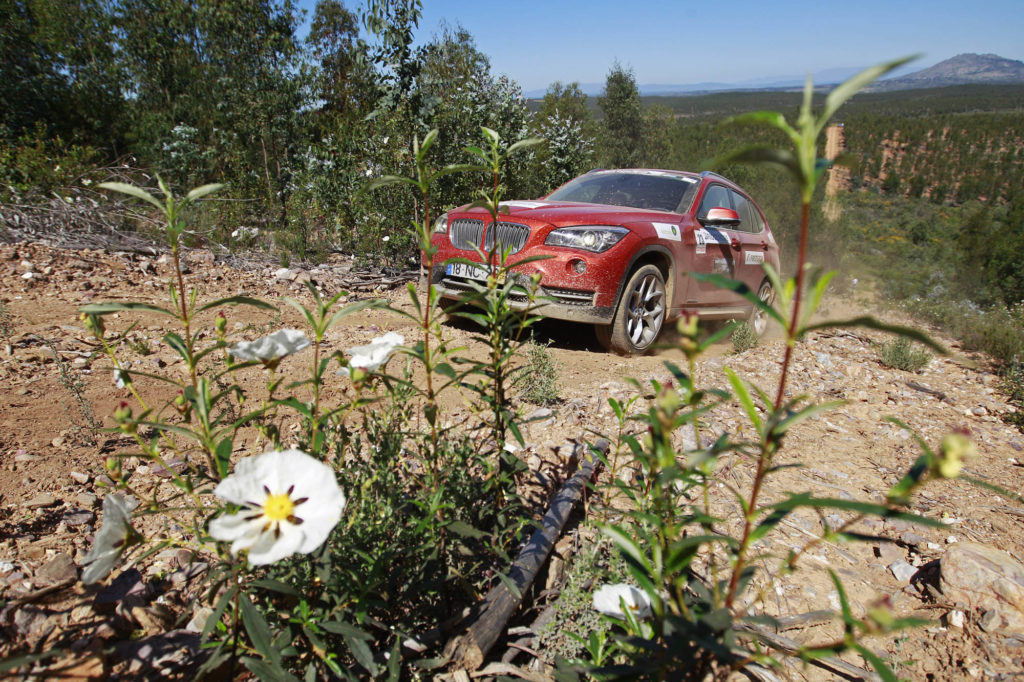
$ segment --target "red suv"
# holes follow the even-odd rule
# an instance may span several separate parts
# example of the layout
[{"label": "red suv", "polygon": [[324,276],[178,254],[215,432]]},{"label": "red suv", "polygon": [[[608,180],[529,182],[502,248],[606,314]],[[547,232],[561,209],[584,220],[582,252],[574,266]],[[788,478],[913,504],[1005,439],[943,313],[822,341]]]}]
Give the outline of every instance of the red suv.
[{"label": "red suv", "polygon": [[[622,354],[642,354],[652,346],[666,321],[692,312],[707,319],[748,319],[759,336],[767,327],[765,315],[736,293],[686,276],[690,273],[719,273],[742,282],[768,302],[775,294],[763,270],[765,262],[779,269],[779,249],[761,210],[739,186],[718,174],[645,169],[594,170],[575,179],[538,201],[504,201],[496,223],[485,209],[462,207],[449,211],[436,221],[432,241],[439,250],[430,277],[444,299],[454,299],[473,288],[469,281],[485,281],[489,272],[476,249],[489,253],[497,246],[510,252],[509,264],[522,257],[544,255],[550,258],[512,267],[512,271],[526,275],[540,274],[541,293],[545,298],[538,312],[550,318],[593,324],[600,342],[607,348]],[[457,257],[481,263],[479,268],[448,260]]]}]

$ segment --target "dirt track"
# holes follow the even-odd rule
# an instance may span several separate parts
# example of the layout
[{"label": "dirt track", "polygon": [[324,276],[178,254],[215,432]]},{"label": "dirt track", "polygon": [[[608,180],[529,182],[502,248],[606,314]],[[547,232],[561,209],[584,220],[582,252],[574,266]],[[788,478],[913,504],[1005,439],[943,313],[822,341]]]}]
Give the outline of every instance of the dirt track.
[{"label": "dirt track", "polygon": [[[75,312],[82,303],[104,300],[160,301],[169,266],[154,259],[18,245],[0,247],[1,296],[10,321],[12,354],[1,357],[0,378],[5,388],[0,406],[0,586],[7,601],[74,576],[98,523],[103,460],[118,444],[103,433],[94,445],[87,444],[89,413],[99,425],[111,426],[109,415],[127,391],[115,387],[105,361],[90,359],[88,337]],[[839,332],[813,336],[798,348],[791,390],[821,400],[844,399],[845,405],[793,429],[784,448],[785,461],[804,463],[773,478],[766,495],[801,489],[831,496],[878,500],[920,452],[911,434],[884,419],[895,416],[933,445],[952,429],[969,429],[981,455],[966,466],[969,474],[1012,490],[1024,490],[1024,436],[999,419],[1008,408],[983,360],[958,354],[936,360],[919,376],[885,368],[877,361],[876,333]],[[1020,561],[1024,553],[1024,512],[1017,503],[957,480],[928,488],[913,510],[946,521],[943,531],[879,522],[864,529],[894,542],[820,546],[804,562],[806,570],[772,584],[761,608],[770,613],[796,614],[838,606],[826,569],[831,567],[843,577],[858,615],[888,596],[896,613],[932,619],[934,625],[871,640],[870,647],[899,665],[897,673],[915,679],[963,679],[1017,673],[1023,668],[1022,640],[1004,632],[984,632],[978,625],[981,613],[968,613],[964,627],[947,626],[943,619],[953,606],[937,603],[924,586],[946,549],[955,542],[972,540],[1000,548]],[[526,428],[527,447],[517,453],[533,468],[558,473],[568,442],[594,431],[614,433],[614,420],[606,398],[629,396],[626,378],[667,380],[663,361],[684,362],[678,349],[640,358],[620,358],[599,351],[588,329],[545,322],[541,327],[556,363],[562,402],[547,413],[523,404],[524,413],[542,416]],[[104,621],[84,605],[82,587],[70,582],[38,603],[4,612],[0,619],[9,640],[0,649],[6,656],[11,641],[39,644],[63,629]],[[234,270],[196,253],[188,285],[199,285],[207,298],[245,293],[277,303],[283,295],[309,299],[298,283],[274,274],[274,269]],[[725,364],[769,391],[774,385],[784,344],[772,339],[738,356],[723,346],[700,365],[697,378],[702,385],[726,387]],[[350,348],[388,330],[413,335],[409,322],[382,311],[345,319],[327,338],[330,348]],[[174,370],[174,356],[162,342],[164,320],[146,315],[132,337],[135,350],[126,355],[139,371]],[[234,338],[250,338],[273,325],[300,326],[296,314],[284,305],[280,317],[240,308],[229,313],[228,329]],[[791,517],[766,551],[780,554],[820,532],[822,524],[837,521],[808,514]],[[737,403],[717,410],[708,420],[711,433],[750,430]],[[837,626],[825,624],[786,633],[799,641],[817,641],[838,634]],[[722,475],[741,488],[753,476],[747,461],[728,461]],[[294,274],[296,281],[312,275],[328,292],[336,285],[336,269]],[[479,344],[472,330],[448,325],[447,330],[458,343]],[[914,580],[898,578],[891,567],[903,561],[920,571]],[[738,519],[725,491],[718,503],[724,518]],[[448,417],[453,422],[468,416],[453,396]],[[306,367],[291,357],[282,370],[296,375]],[[817,670],[792,669],[792,677],[821,678]],[[408,295],[401,289],[380,292],[399,303]],[[843,312],[859,309],[846,295]],[[110,322],[126,328],[128,314]],[[248,454],[242,441],[235,456]]]}]

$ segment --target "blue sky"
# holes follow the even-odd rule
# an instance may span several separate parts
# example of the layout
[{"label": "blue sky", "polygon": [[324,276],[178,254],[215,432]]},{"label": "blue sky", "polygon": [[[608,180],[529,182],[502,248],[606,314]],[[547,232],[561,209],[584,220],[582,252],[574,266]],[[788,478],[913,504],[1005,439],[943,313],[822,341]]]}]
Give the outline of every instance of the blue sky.
[{"label": "blue sky", "polygon": [[[566,0],[497,2],[493,0],[424,0],[424,15],[419,27],[419,42],[427,42],[444,22],[463,25],[474,37],[478,48],[490,58],[493,73],[509,75],[526,91],[543,90],[554,81],[602,84],[615,59],[634,71],[638,84],[736,83],[749,80],[861,67],[899,56],[924,53],[910,70],[921,69],[963,52],[988,53],[1024,61],[1024,0],[861,0],[842,2],[795,0]],[[362,0],[344,0],[351,11],[363,8]],[[302,7],[312,9],[316,0],[299,0]]]}]

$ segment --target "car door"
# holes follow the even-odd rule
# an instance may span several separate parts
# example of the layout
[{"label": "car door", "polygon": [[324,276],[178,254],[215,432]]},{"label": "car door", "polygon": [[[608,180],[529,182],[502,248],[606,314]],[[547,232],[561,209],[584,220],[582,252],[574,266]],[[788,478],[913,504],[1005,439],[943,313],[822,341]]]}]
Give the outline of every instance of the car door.
[{"label": "car door", "polygon": [[770,244],[765,233],[765,224],[757,208],[743,194],[730,189],[730,197],[733,203],[733,208],[741,218],[741,223],[733,230],[729,230],[735,256],[734,277],[743,282],[755,292],[764,278],[763,266],[768,255]]},{"label": "car door", "polygon": [[[702,224],[712,207],[731,208],[730,190],[724,185],[713,183],[706,187],[695,212],[696,222],[692,233],[687,236],[687,246],[692,249],[692,272],[708,274],[716,273],[730,278],[734,278],[735,260],[731,244],[732,240],[731,232],[720,226]],[[738,301],[738,296],[732,292],[708,282],[701,282],[688,277],[686,306],[699,307],[718,306]]]}]

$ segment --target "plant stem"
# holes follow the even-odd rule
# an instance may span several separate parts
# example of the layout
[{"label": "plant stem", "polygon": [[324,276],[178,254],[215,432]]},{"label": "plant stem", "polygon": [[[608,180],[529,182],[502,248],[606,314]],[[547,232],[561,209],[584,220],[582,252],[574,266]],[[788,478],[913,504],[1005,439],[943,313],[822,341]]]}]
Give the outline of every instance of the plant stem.
[{"label": "plant stem", "polygon": [[[748,504],[742,536],[729,584],[725,606],[730,609],[734,603],[740,578],[745,567],[750,541],[750,536],[753,529],[754,515],[765,478],[778,445],[777,437],[773,431],[769,431],[764,437]],[[786,345],[774,407],[777,412],[784,402],[786,383],[793,351],[796,343],[802,297],[810,208],[809,201],[804,201],[802,205],[800,239],[793,309],[787,333]]]}]

